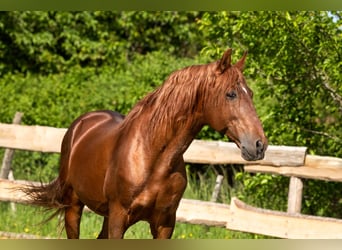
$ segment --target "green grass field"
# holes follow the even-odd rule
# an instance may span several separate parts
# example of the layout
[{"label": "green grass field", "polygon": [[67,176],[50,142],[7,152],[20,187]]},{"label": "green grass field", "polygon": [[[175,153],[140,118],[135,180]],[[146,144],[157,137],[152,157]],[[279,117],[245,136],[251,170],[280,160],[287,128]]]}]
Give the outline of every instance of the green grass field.
[{"label": "green grass field", "polygon": [[[34,207],[26,206],[21,204],[16,206],[16,212],[11,211],[9,204],[5,203],[1,203],[0,225],[1,223],[0,231],[29,234],[41,237],[58,238],[66,238],[65,231],[58,224],[58,217],[46,223],[41,223],[46,217],[41,210]],[[215,227],[210,227],[203,225],[194,225],[182,223],[177,223],[172,239],[210,239],[255,238],[257,237],[255,235],[230,231],[223,228]],[[101,228],[103,218],[93,213],[84,213],[81,224],[81,238],[86,239],[92,239],[96,238]],[[152,239],[148,223],[141,221],[129,228],[125,235],[125,239]]]}]

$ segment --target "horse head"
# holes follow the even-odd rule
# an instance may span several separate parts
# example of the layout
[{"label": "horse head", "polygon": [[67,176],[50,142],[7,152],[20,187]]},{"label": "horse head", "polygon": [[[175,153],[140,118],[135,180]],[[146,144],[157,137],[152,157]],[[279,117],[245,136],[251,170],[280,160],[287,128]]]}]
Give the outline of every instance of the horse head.
[{"label": "horse head", "polygon": [[215,82],[210,88],[212,98],[207,103],[205,107],[205,115],[209,125],[216,130],[227,135],[230,139],[234,141],[241,150],[241,154],[244,159],[250,161],[259,160],[264,158],[265,151],[267,147],[267,139],[265,135],[260,121],[257,114],[252,100],[253,94],[252,90],[248,87],[243,72],[244,65],[247,54],[246,51],[242,57],[234,66],[231,62],[232,49],[228,49],[219,61],[215,62],[214,76]]}]

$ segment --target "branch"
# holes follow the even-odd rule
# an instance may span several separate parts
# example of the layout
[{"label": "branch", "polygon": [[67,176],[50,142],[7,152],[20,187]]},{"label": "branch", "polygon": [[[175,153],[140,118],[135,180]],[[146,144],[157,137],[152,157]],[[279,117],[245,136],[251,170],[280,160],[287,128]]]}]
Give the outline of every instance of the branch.
[{"label": "branch", "polygon": [[[322,75],[323,80],[322,82],[323,86],[330,94],[330,95],[337,104],[339,106],[338,108],[342,114],[342,96],[337,93],[337,91],[332,88],[329,83],[329,76],[324,72],[322,72],[323,76]],[[319,72],[316,67],[315,68],[316,72]]]},{"label": "branch", "polygon": [[315,134],[320,135],[327,137],[336,141],[342,141],[342,139],[340,137],[334,136],[331,135],[325,132],[312,130],[311,129],[301,128],[300,128],[301,130]]},{"label": "branch", "polygon": [[[339,106],[339,108],[338,106],[340,112],[342,113],[342,99],[341,95],[340,95],[329,85],[328,81],[323,81],[322,84],[323,82],[323,86],[327,91],[328,89],[328,91],[333,99]],[[325,74],[324,73],[326,80],[328,80],[328,76]]]}]

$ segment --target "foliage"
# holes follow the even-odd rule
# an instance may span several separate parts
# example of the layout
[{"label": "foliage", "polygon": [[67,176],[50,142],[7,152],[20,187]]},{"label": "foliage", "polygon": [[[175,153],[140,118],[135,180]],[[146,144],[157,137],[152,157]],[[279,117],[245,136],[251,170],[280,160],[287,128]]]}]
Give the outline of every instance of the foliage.
[{"label": "foliage", "polygon": [[305,214],[321,216],[326,216],[336,218],[342,218],[342,200],[341,195],[342,183],[338,183],[322,181],[318,180],[304,180],[303,182],[304,188],[303,192],[302,213]]},{"label": "foliage", "polygon": [[35,75],[7,74],[0,79],[0,88],[5,95],[0,95],[0,104],[8,108],[0,110],[0,118],[2,122],[10,123],[13,115],[17,111],[24,112],[23,123],[30,125],[44,125],[56,127],[67,127],[77,117],[81,114],[92,110],[101,109],[106,109],[115,110],[125,114],[129,111],[136,102],[149,92],[161,84],[170,73],[177,69],[197,62],[199,60],[191,59],[178,59],[166,53],[155,52],[144,56],[136,55],[131,64],[127,64],[124,68],[118,68],[106,66],[100,68],[86,67],[87,68],[74,67],[67,72],[45,76],[43,75]]},{"label": "foliage", "polygon": [[[213,57],[221,53],[227,46],[237,48],[235,53],[241,55],[243,50],[248,50],[249,54],[245,74],[253,80],[252,87],[255,92],[255,103],[270,144],[307,146],[310,154],[329,155],[342,158],[342,96],[342,78],[341,71],[342,47],[341,12],[283,12],[209,12],[204,14],[200,22],[200,28],[206,36],[207,46],[203,49],[203,53]],[[341,203],[340,198],[342,183],[327,183],[320,181],[306,180],[304,189],[305,195],[302,209],[303,213],[328,216],[341,218]],[[258,174],[257,175],[239,174],[238,176],[244,183],[244,198],[254,197],[250,202],[265,207],[268,199],[274,200],[274,207],[279,205],[281,210],[285,209],[284,193],[288,184],[288,178],[284,177]]]},{"label": "foliage", "polygon": [[89,67],[100,67],[104,65],[122,65],[136,53],[143,54],[157,50],[171,53],[178,56],[195,56],[201,43],[200,34],[196,29],[196,22],[202,15],[198,12],[129,12],[97,11],[93,12],[29,11],[0,12],[0,74],[11,72],[20,72],[25,73],[30,72],[44,74],[64,72],[74,66]]},{"label": "foliage", "polygon": [[[93,110],[110,109],[126,114],[138,100],[163,82],[166,77],[174,70],[198,62],[194,59],[184,59],[180,60],[166,53],[156,52],[144,56],[136,55],[131,64],[126,65],[124,70],[108,66],[98,69],[89,67],[85,68],[74,67],[67,72],[45,76],[13,74],[6,74],[0,81],[0,89],[7,95],[0,95],[0,105],[7,109],[0,109],[0,122],[11,123],[12,117],[17,110],[24,113],[22,124],[31,125],[41,125],[64,128],[69,126],[73,120],[83,113]],[[52,180],[56,175],[58,167],[58,156],[50,154],[36,153],[17,151],[14,159],[13,166],[16,178],[23,179],[35,179]],[[35,176],[37,169],[40,174]]]},{"label": "foliage", "polygon": [[312,153],[342,157],[342,132],[341,128],[342,100],[341,70],[342,48],[341,18],[334,21],[331,15],[327,12],[223,12],[213,13],[209,12],[205,14],[201,22],[201,28],[207,36],[208,45],[204,50],[205,54],[216,55],[228,46],[238,48],[237,53],[241,54],[241,49],[247,49],[249,53],[248,64],[246,73],[250,78],[255,79],[258,98],[256,102],[258,110],[270,143],[275,144],[300,145],[307,146]]},{"label": "foliage", "polygon": [[252,174],[240,172],[236,174],[237,184],[240,187],[236,187],[235,194],[239,199],[243,200],[247,203],[254,206],[266,209],[270,209],[280,211],[287,211],[287,197],[289,189],[289,178],[280,176],[274,176],[267,174],[260,174],[262,173]]}]

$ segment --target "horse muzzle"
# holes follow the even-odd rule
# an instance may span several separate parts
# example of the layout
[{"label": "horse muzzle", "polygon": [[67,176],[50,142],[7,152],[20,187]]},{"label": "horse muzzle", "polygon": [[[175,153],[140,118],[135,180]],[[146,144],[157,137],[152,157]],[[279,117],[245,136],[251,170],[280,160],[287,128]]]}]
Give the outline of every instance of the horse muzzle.
[{"label": "horse muzzle", "polygon": [[265,152],[267,148],[267,143],[263,142],[259,139],[260,140],[257,140],[253,143],[246,143],[242,142],[241,145],[240,150],[241,148],[241,157],[247,161],[254,161],[263,159],[265,155]]}]

